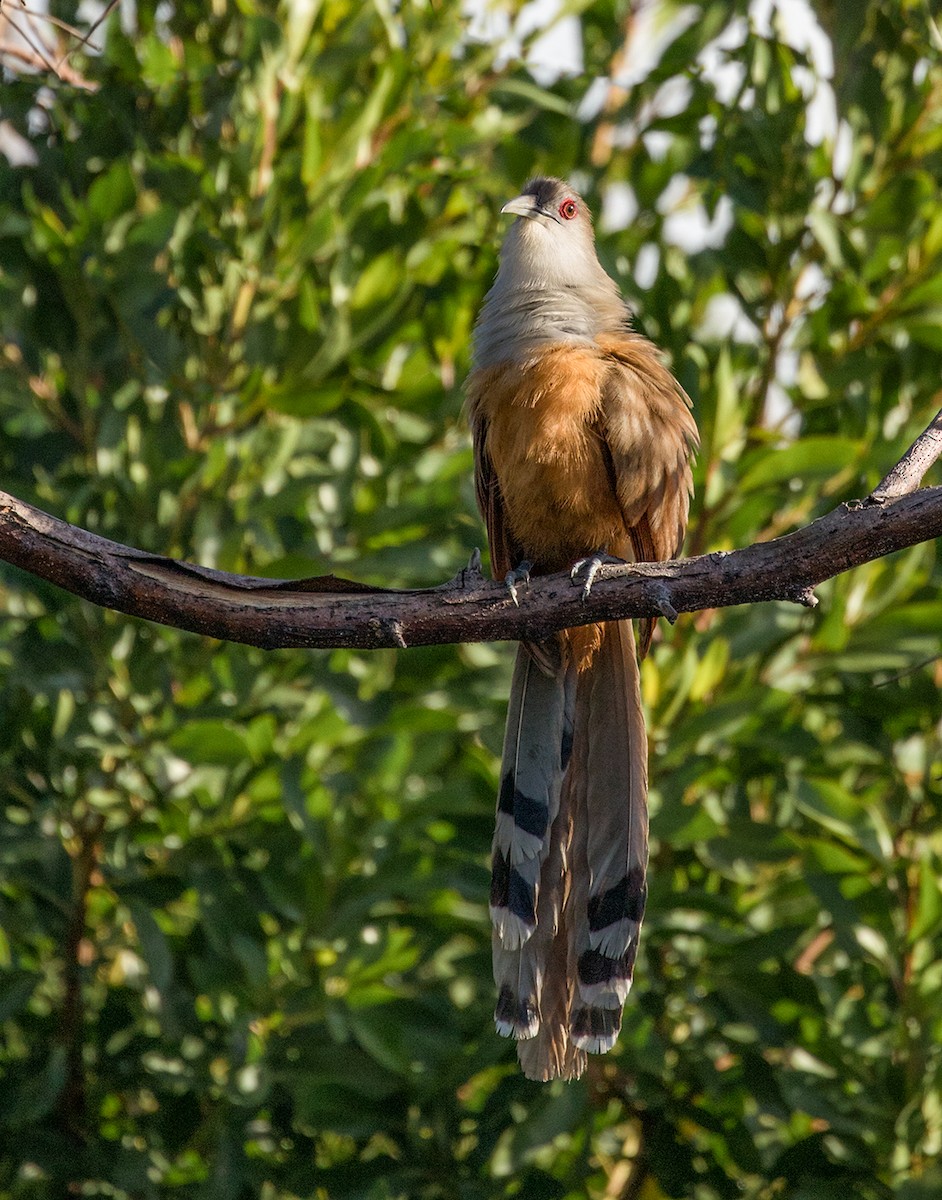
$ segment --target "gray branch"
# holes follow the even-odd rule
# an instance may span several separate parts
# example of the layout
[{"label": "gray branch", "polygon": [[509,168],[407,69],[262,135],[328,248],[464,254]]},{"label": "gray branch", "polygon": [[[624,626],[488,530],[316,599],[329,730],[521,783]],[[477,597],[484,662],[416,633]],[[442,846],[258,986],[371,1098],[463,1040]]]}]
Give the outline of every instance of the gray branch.
[{"label": "gray branch", "polygon": [[908,494],[918,488],[927,471],[942,455],[942,409],[926,429],[874,490],[869,499],[873,503],[881,504]]},{"label": "gray branch", "polygon": [[450,581],[433,589],[401,591],[383,590],[329,576],[282,582],[232,574],[180,562],[118,544],[66,523],[0,491],[0,558],[101,606],[204,635],[264,647],[396,647],[473,641],[539,639],[558,629],[616,618],[666,615],[771,600],[816,604],[813,589],[822,581],[887,554],[942,535],[942,487],[929,487],[892,498],[874,498],[842,505],[810,525],[781,538],[734,551],[669,562],[602,566],[587,600],[567,572],[533,579],[515,607],[504,585],[483,578],[478,555]]}]

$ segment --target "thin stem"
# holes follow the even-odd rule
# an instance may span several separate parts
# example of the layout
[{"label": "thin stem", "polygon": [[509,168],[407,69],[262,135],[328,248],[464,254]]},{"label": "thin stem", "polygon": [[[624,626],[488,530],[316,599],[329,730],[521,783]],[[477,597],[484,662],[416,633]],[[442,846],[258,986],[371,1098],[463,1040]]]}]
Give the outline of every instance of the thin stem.
[{"label": "thin stem", "polygon": [[72,851],[72,900],[63,949],[64,963],[64,994],[58,1036],[66,1051],[66,1077],[59,1103],[60,1120],[66,1135],[80,1141],[84,1136],[87,1105],[83,1050],[84,1007],[82,997],[82,973],[81,952],[86,929],[88,895],[99,852],[99,840],[103,826],[103,820],[97,813],[82,824],[77,842]]}]

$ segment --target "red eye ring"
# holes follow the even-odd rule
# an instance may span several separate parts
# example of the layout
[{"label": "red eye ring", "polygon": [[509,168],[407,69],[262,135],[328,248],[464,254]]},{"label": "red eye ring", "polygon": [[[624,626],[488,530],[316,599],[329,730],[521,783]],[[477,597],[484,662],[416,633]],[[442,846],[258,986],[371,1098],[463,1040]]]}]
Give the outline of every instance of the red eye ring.
[{"label": "red eye ring", "polygon": [[578,211],[578,207],[575,201],[570,198],[566,198],[560,205],[558,210],[561,217],[566,220],[571,220],[576,217]]}]

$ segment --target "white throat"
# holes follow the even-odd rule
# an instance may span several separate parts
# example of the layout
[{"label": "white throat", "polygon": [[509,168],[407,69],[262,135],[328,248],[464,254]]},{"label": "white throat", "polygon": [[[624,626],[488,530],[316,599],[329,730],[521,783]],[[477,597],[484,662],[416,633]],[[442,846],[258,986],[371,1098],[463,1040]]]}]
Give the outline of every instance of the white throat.
[{"label": "white throat", "polygon": [[520,217],[509,230],[502,249],[500,266],[494,284],[485,299],[474,333],[474,368],[489,367],[503,361],[526,358],[550,343],[590,344],[598,334],[626,328],[630,316],[615,284],[599,264],[592,241],[574,230],[557,231],[540,222]]}]

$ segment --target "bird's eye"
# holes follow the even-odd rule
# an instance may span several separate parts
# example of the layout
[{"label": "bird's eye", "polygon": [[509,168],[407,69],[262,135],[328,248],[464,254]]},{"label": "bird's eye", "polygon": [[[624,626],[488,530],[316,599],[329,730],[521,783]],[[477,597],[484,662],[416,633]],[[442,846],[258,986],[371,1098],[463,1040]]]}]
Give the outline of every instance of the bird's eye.
[{"label": "bird's eye", "polygon": [[559,206],[559,214],[566,220],[571,220],[578,214],[578,207],[574,199],[568,198]]}]

